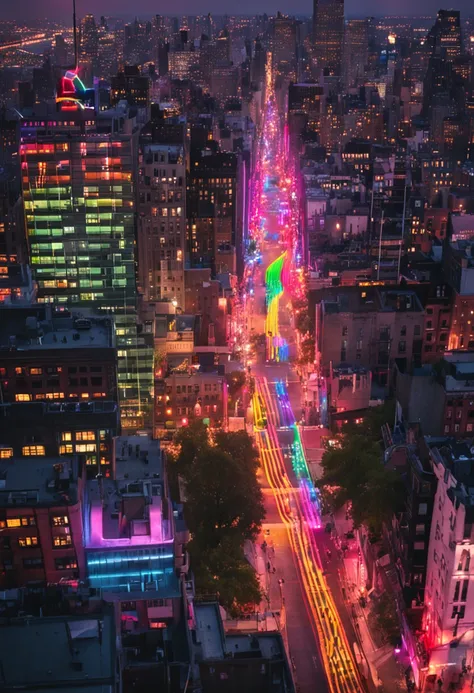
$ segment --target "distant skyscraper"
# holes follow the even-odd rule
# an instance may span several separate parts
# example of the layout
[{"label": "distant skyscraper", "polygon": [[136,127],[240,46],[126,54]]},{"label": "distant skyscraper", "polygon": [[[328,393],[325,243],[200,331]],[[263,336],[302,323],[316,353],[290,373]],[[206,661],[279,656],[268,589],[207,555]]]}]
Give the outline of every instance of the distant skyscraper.
[{"label": "distant skyscraper", "polygon": [[296,22],[294,18],[284,16],[279,12],[273,22],[272,50],[273,58],[273,66],[278,72],[283,73],[293,78],[296,78]]},{"label": "distant skyscraper", "polygon": [[433,53],[438,52],[444,53],[446,60],[452,62],[461,55],[462,50],[460,12],[455,10],[439,10],[436,21],[428,35],[428,42],[432,49]]},{"label": "distant skyscraper", "polygon": [[348,20],[345,27],[343,58],[343,69],[344,83],[346,88],[350,88],[358,85],[363,79],[366,72],[368,61],[368,43],[369,39],[368,34],[369,23],[367,19],[355,19],[353,20]]},{"label": "distant skyscraper", "polygon": [[97,65],[99,37],[97,27],[95,21],[94,16],[89,14],[84,16],[80,25],[80,45],[81,61],[86,62],[93,66]]},{"label": "distant skyscraper", "polygon": [[344,33],[344,0],[314,0],[313,19],[313,36],[315,51],[315,55],[318,61],[318,65],[324,69],[329,75],[335,75],[340,76],[342,67],[342,52]]},{"label": "distant skyscraper", "polygon": [[[432,121],[436,109],[441,113],[440,118],[455,115],[456,101],[454,90],[455,86],[452,72],[453,62],[461,56],[462,48],[460,20],[460,11],[448,10],[439,10],[435,23],[429,33],[427,39],[428,48],[431,52],[427,70],[424,81],[423,96],[423,114]],[[433,123],[430,124],[433,130]]]}]

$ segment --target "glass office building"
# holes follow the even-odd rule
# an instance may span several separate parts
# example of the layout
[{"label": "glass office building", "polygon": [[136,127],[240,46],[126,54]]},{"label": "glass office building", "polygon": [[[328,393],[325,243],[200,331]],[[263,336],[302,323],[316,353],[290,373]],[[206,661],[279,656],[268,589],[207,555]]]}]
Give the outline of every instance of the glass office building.
[{"label": "glass office building", "polygon": [[111,120],[107,127],[101,126],[94,113],[86,110],[69,113],[65,111],[23,120],[21,132],[21,166],[27,233],[32,271],[38,286],[38,301],[73,307],[110,315],[114,319],[118,362],[118,380],[122,426],[131,429],[146,427],[150,415],[153,390],[153,346],[140,331],[137,319],[135,269],[135,143],[133,134],[124,134],[117,124],[123,125],[125,119]]}]

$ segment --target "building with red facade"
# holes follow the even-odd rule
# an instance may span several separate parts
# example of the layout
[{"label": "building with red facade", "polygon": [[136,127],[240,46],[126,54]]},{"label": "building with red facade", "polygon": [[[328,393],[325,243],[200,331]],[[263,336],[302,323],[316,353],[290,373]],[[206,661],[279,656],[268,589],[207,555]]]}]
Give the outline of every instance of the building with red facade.
[{"label": "building with red facade", "polygon": [[43,586],[65,580],[76,580],[85,578],[85,560],[83,542],[81,507],[85,477],[82,460],[77,456],[66,458],[37,456],[31,445],[32,456],[22,457],[9,457],[8,448],[0,448],[0,590],[36,584]]}]

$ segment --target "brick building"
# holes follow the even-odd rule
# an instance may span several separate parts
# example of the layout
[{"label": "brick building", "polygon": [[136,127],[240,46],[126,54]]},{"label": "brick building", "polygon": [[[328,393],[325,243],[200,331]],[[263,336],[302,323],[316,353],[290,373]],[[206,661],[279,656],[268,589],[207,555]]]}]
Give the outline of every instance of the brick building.
[{"label": "brick building", "polygon": [[24,457],[35,456],[60,457],[66,461],[69,457],[80,454],[84,456],[87,477],[95,477],[99,471],[105,476],[111,476],[114,462],[114,437],[119,433],[119,412],[117,403],[105,401],[59,403],[27,402],[0,405],[0,444],[5,451],[3,456]]},{"label": "brick building", "polygon": [[5,447],[0,450],[0,588],[5,589],[25,586],[32,583],[46,584],[57,583],[64,579],[85,578],[85,561],[83,545],[81,507],[84,479],[83,462],[77,455],[70,458],[33,456],[29,457],[6,457],[9,452]]},{"label": "brick building", "polygon": [[107,317],[95,318],[82,318],[66,310],[55,313],[50,305],[36,305],[25,307],[0,307],[0,375],[0,386],[3,403],[40,401],[55,402],[75,402],[87,400],[98,400],[117,401],[117,359],[112,322]]},{"label": "brick building", "polygon": [[337,289],[328,288],[322,290],[316,300],[316,356],[321,366],[326,369],[331,365],[336,366],[343,364],[362,366],[370,369],[380,384],[385,384],[395,359],[409,366],[413,363],[421,362],[422,337],[424,321],[424,310],[415,292],[399,288],[387,289],[376,287],[342,287]]}]

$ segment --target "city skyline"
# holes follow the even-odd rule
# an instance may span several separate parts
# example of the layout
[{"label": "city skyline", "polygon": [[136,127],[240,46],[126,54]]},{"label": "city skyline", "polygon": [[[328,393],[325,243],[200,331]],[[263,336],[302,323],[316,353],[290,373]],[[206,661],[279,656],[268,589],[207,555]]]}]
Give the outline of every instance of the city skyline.
[{"label": "city skyline", "polygon": [[[167,16],[185,14],[195,15],[210,12],[215,15],[232,14],[236,6],[228,0],[201,0],[198,4],[192,0],[177,0],[173,5],[173,13],[168,5],[141,0],[133,4],[133,13],[128,0],[104,0],[98,5],[91,0],[78,0],[77,5],[78,17],[87,13],[98,14],[106,14],[130,18],[136,15],[151,16],[158,13]],[[345,17],[374,16],[410,16],[435,15],[444,4],[436,0],[420,0],[415,4],[407,0],[397,2],[380,4],[377,0],[345,0]],[[32,0],[24,0],[20,12],[14,4],[6,5],[0,9],[0,21],[22,19],[27,16],[31,19],[40,19],[52,15],[60,19],[66,19],[69,11],[68,5],[57,0],[45,0],[41,5],[41,14],[38,14],[38,5]],[[293,15],[312,15],[312,2],[307,0],[297,0],[291,3],[274,0],[262,0],[257,9],[259,14],[265,13],[272,15],[279,11]],[[239,4],[239,14],[257,14],[255,4],[250,0],[242,0]],[[467,0],[459,0],[457,7],[465,17],[474,15],[471,3]]]}]

